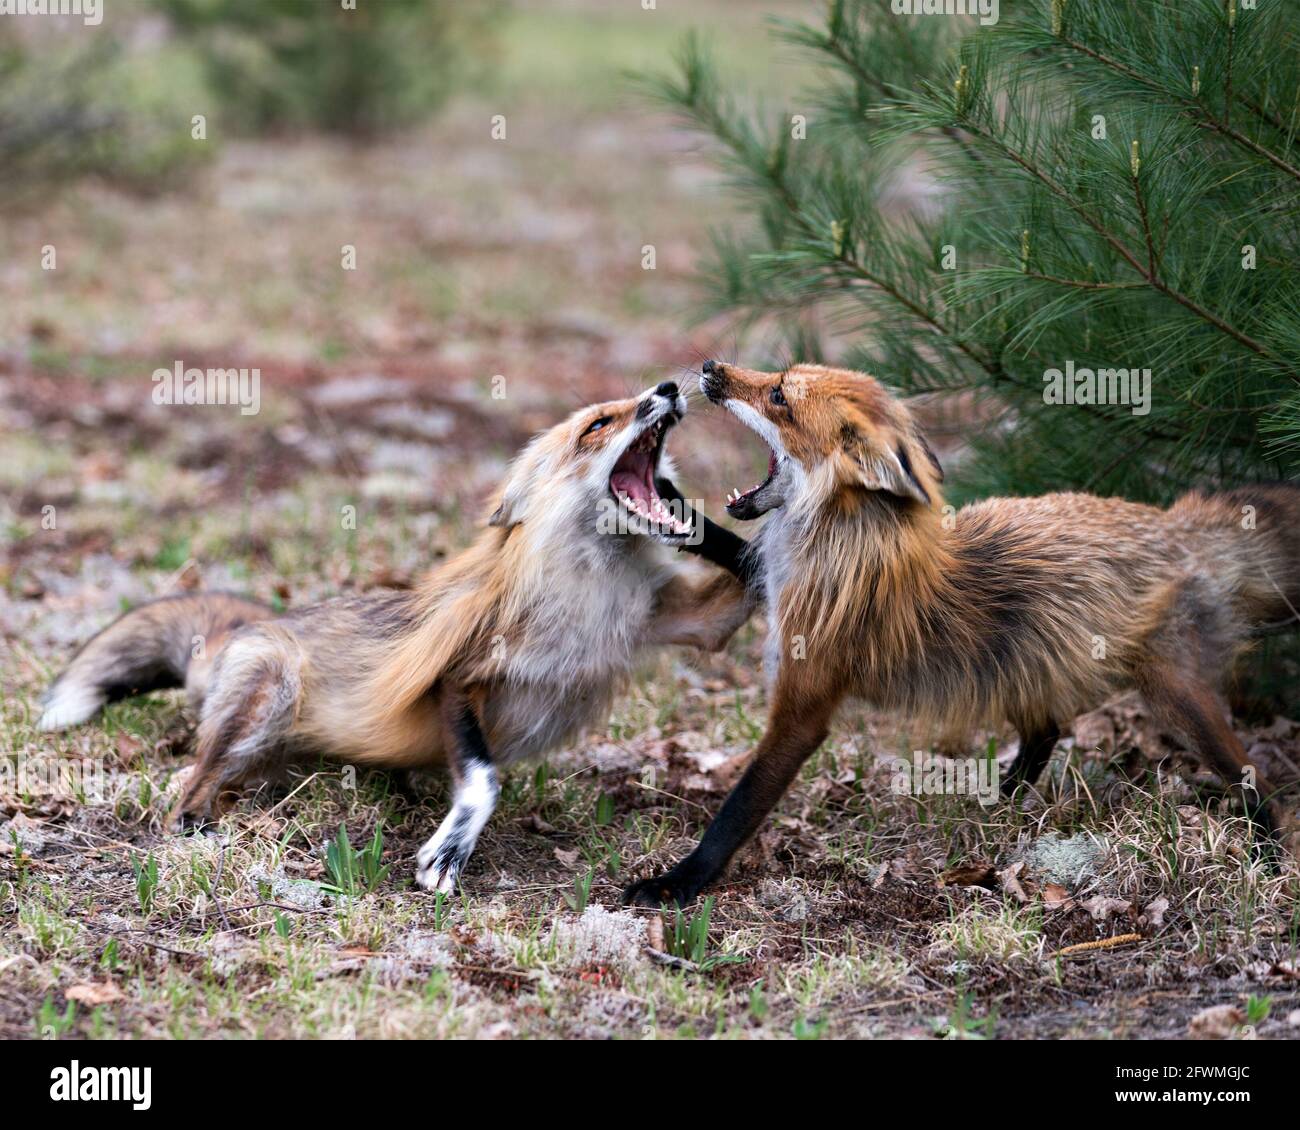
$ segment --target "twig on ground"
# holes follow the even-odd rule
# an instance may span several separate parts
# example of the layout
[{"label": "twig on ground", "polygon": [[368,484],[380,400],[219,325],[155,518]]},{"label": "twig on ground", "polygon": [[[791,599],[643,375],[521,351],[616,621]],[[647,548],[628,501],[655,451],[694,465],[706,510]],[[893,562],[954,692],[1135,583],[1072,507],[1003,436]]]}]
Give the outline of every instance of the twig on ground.
[{"label": "twig on ground", "polygon": [[1143,936],[1138,933],[1128,933],[1107,938],[1071,945],[1055,951],[1047,956],[1053,958],[1112,948],[1143,940]]}]

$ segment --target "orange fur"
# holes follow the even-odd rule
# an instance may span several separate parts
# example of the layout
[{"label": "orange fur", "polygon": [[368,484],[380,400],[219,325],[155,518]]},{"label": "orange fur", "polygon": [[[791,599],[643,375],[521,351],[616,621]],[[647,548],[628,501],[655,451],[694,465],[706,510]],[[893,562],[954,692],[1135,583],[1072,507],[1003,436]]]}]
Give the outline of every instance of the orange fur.
[{"label": "orange fur", "polygon": [[625,897],[635,902],[687,901],[716,878],[823,739],[840,700],[852,696],[936,725],[947,735],[1008,719],[1021,733],[1021,752],[1005,785],[1036,777],[1052,752],[1061,725],[1125,688],[1140,688],[1156,716],[1235,787],[1255,779],[1243,793],[1247,810],[1266,829],[1277,830],[1285,820],[1273,787],[1252,765],[1224,719],[1218,689],[1259,626],[1300,619],[1300,488],[1276,483],[1184,497],[1168,509],[1077,493],[991,499],[957,510],[943,504],[941,469],[907,407],[868,375],[810,364],[770,374],[708,361],[701,389],[767,441],[773,452],[769,479],[727,503],[736,518],[771,517],[757,538],[771,619],[767,656],[773,696],[769,724],[748,768],[695,851],[669,872],[630,887]]}]

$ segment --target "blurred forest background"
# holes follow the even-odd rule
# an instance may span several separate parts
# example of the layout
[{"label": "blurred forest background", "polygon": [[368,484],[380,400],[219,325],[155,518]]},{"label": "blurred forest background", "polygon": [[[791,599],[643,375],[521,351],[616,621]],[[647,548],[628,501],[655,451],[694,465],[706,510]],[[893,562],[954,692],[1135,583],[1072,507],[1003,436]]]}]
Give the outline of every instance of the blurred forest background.
[{"label": "blurred forest background", "polygon": [[[711,229],[735,211],[696,143],[634,91],[628,74],[662,65],[691,26],[713,24],[728,59],[778,91],[793,89],[807,68],[783,64],[763,22],[770,5],[612,6],[593,2],[452,4],[436,0],[364,1],[352,12],[329,0],[118,0],[98,27],[70,19],[9,20],[0,25],[0,173],[7,209],[0,235],[0,360],[6,397],[7,583],[35,591],[40,554],[63,569],[109,545],[105,508],[121,505],[112,540],[117,560],[204,561],[252,578],[306,537],[353,584],[355,569],[408,574],[463,539],[484,498],[525,436],[582,403],[635,390],[694,365],[723,339],[688,330],[698,298],[688,278]],[[261,368],[263,413],[177,412],[150,404],[151,372],[180,360],[187,366]],[[394,548],[373,523],[400,509],[436,532]],[[306,510],[364,498],[356,537]],[[38,501],[91,512],[42,532]],[[726,479],[740,481],[762,460],[737,440]],[[221,502],[237,502],[236,528],[223,529]],[[506,116],[506,139],[491,136],[495,114]],[[655,246],[655,270],[643,270],[644,246]],[[355,248],[355,270],[343,270],[344,245]],[[505,376],[505,397],[490,396],[495,376]]]}]

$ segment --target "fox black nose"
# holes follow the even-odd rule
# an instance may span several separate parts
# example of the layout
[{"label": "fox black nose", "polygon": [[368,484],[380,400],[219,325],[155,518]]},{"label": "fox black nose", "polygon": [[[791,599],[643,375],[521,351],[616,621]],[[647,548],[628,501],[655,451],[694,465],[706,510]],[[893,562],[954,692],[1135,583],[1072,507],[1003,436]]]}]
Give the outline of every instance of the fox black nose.
[{"label": "fox black nose", "polygon": [[678,387],[676,383],[671,381],[666,381],[659,384],[655,390],[656,394],[662,397],[669,398],[676,398],[678,394]]},{"label": "fox black nose", "polygon": [[711,359],[709,360],[705,360],[702,365],[702,372],[705,374],[712,374],[719,367],[718,363]]}]

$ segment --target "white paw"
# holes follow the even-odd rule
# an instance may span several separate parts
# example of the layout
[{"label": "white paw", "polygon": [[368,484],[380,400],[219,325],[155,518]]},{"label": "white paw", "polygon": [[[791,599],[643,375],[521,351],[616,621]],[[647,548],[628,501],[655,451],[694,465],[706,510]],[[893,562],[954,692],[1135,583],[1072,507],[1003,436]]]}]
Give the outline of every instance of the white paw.
[{"label": "white paw", "polygon": [[439,869],[432,861],[428,864],[422,864],[417,868],[416,881],[421,888],[431,892],[442,892],[450,896],[454,892],[458,875],[457,869],[454,863],[449,863],[445,868]]},{"label": "white paw", "polygon": [[[436,833],[420,850],[417,856],[416,882],[422,888],[431,892],[439,891],[449,895],[454,893],[459,868],[454,856],[447,856],[442,851],[446,837]],[[441,866],[439,862],[439,855],[443,856]]]}]

